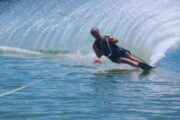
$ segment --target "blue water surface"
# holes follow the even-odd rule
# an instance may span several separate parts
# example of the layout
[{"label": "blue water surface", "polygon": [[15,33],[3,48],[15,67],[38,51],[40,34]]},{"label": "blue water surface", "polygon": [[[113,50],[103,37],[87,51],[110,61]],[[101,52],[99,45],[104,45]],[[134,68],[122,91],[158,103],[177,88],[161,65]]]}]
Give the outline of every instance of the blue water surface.
[{"label": "blue water surface", "polygon": [[[37,56],[1,53],[0,56],[0,109],[0,119],[3,120],[93,120],[151,120],[176,120],[180,119],[180,73],[180,54],[179,50],[175,50],[167,53],[166,57],[157,64],[155,69],[149,73],[143,73],[140,69],[126,70],[114,68],[104,67],[104,63],[100,65],[93,64],[91,60],[87,61],[78,58],[74,59],[63,56],[49,55],[39,55]],[[112,64],[114,63],[108,62],[106,64]]]}]

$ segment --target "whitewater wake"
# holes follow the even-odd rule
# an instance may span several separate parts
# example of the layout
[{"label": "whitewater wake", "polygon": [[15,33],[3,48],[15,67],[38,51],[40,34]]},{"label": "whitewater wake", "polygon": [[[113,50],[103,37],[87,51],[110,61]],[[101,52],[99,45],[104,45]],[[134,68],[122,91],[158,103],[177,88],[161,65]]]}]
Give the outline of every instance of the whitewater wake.
[{"label": "whitewater wake", "polygon": [[14,54],[19,55],[29,55],[33,56],[31,55],[36,56],[50,56],[59,57],[63,58],[62,57],[75,60],[78,61],[81,59],[81,61],[84,60],[91,59],[91,63],[95,58],[95,54],[93,53],[88,53],[84,54],[79,51],[74,52],[74,53],[67,51],[61,51],[45,50],[32,50],[17,48],[12,47],[8,47],[0,46],[0,54],[7,54],[16,55]]},{"label": "whitewater wake", "polygon": [[175,46],[179,48],[180,38],[180,0],[161,0],[157,1],[147,0],[126,0],[128,1],[120,0],[93,0],[89,1],[85,0],[67,0],[69,1],[49,0],[37,1],[31,0],[17,0],[12,1],[0,1],[0,47],[1,45],[0,52],[4,51],[35,54],[42,54],[42,51],[48,51],[51,53],[56,53],[64,51],[77,55],[79,53],[88,55],[93,53],[91,45],[94,42],[89,32],[90,29],[95,26],[99,28],[103,34],[109,34],[119,38],[119,45],[130,50],[134,54],[152,65],[156,64],[161,59],[165,56],[167,51]]},{"label": "whitewater wake", "polygon": [[0,46],[0,53],[6,53],[19,54],[33,55],[40,55],[43,53],[36,51],[23,49],[10,47]]}]

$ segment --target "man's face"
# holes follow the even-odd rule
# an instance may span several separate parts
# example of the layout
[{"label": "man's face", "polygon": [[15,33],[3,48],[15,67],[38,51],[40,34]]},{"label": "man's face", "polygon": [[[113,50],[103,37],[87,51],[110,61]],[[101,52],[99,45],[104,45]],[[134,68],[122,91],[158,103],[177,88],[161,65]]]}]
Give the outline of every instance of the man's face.
[{"label": "man's face", "polygon": [[94,38],[98,38],[100,35],[99,31],[94,31],[91,33]]}]

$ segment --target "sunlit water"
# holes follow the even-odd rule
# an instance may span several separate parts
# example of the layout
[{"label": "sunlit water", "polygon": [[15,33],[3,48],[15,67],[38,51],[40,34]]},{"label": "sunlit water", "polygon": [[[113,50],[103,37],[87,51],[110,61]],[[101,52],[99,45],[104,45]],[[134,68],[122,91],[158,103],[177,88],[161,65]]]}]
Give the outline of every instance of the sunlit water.
[{"label": "sunlit water", "polygon": [[[0,120],[180,120],[180,48],[180,0],[159,0],[157,1],[147,0],[53,0],[1,0],[0,3]],[[134,54],[156,68],[149,72],[143,72],[142,70],[125,65],[111,63],[108,59],[103,58],[103,64],[93,64],[95,57],[92,48],[93,39],[89,33],[90,29],[95,26],[101,29],[102,34],[108,34],[116,37],[119,41],[118,45],[128,49]]]},{"label": "sunlit water", "polygon": [[72,120],[77,119],[85,120],[90,119],[123,120],[157,120],[163,119],[176,120],[180,119],[179,109],[180,111],[180,73],[179,75],[180,57],[179,50],[168,53],[168,57],[159,62],[155,69],[149,73],[144,73],[138,69],[133,69],[129,70],[125,68],[122,70],[120,66],[112,63],[104,59],[104,63],[97,65],[92,63],[94,58],[90,57],[85,59],[79,56],[75,58],[63,55],[45,55],[37,56],[13,54],[0,54],[0,76],[1,74],[0,83],[0,119],[5,120],[18,120],[31,119],[35,120],[64,119]]}]

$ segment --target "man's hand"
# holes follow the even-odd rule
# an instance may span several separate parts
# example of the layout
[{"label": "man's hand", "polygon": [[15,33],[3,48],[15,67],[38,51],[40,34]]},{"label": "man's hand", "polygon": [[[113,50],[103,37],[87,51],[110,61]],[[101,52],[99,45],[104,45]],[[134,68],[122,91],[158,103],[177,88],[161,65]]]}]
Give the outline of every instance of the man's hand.
[{"label": "man's hand", "polygon": [[118,41],[116,38],[109,36],[105,36],[108,41],[110,41],[115,44],[119,42]]},{"label": "man's hand", "polygon": [[103,62],[99,59],[95,59],[94,62],[95,64],[99,64]]}]

